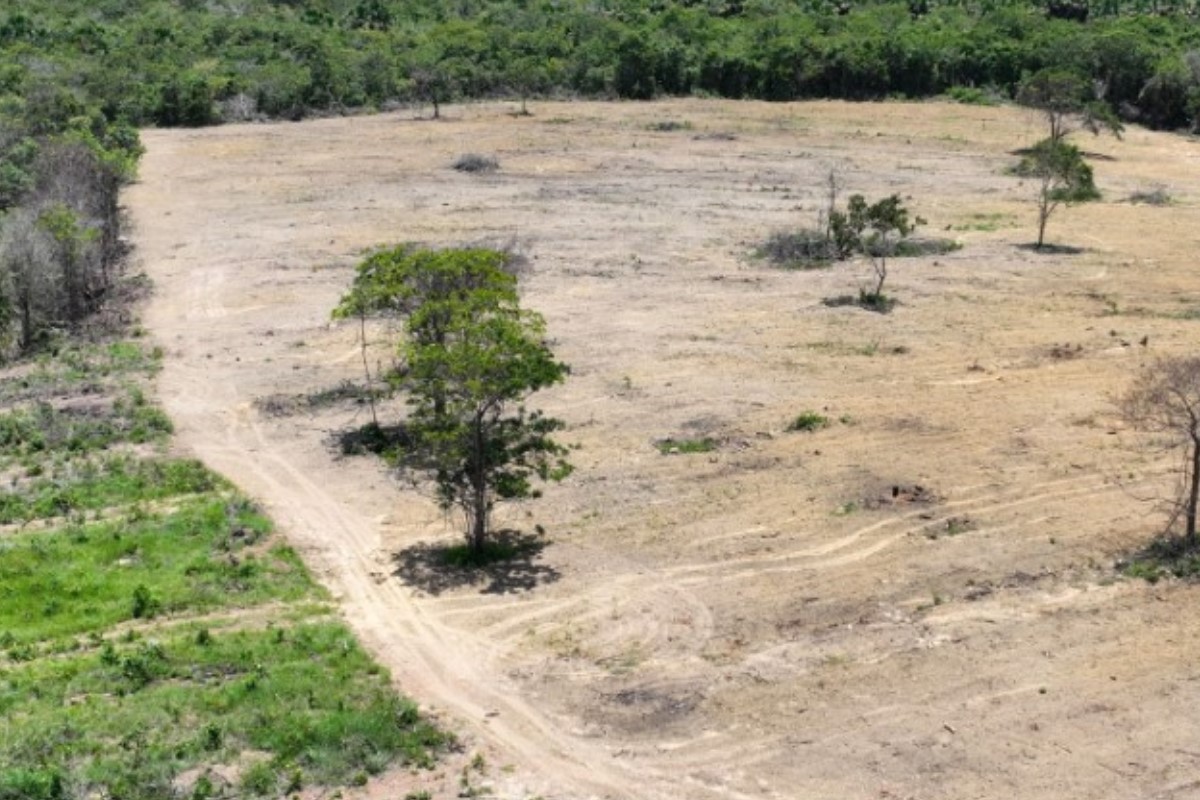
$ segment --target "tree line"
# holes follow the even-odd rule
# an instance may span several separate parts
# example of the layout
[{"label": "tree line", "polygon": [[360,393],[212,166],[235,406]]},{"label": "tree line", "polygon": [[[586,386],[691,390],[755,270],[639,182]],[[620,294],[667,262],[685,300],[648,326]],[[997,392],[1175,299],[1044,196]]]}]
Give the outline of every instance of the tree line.
[{"label": "tree line", "polygon": [[1071,71],[1101,87],[1105,102],[1129,119],[1160,127],[1194,126],[1200,105],[1200,56],[1194,4],[1180,3],[1134,4],[1049,0],[1045,3],[988,1],[962,2],[835,0],[513,0],[184,0],[47,0],[0,11],[0,93],[21,93],[31,79],[52,75],[98,102],[108,119],[165,126],[204,125],[259,116],[282,118],[383,106],[388,103],[561,93],[641,99],[662,95],[706,94],[773,100],[919,98],[969,88],[1011,97],[1023,77],[1049,67]]}]

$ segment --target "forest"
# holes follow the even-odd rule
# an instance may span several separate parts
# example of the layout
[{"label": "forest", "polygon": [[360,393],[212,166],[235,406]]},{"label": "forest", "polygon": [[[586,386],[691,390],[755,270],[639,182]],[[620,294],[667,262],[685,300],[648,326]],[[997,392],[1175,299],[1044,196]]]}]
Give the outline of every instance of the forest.
[{"label": "forest", "polygon": [[1196,128],[1200,111],[1200,35],[1196,2],[1047,0],[1048,6],[1021,2],[851,2],[847,0],[666,0],[648,4],[629,0],[416,0],[50,0],[36,4],[0,1],[0,336],[0,356],[30,351],[52,332],[78,324],[108,293],[120,249],[117,191],[136,171],[139,126],[200,126],[230,122],[350,113],[471,98],[561,96],[644,99],[667,95],[703,95],[783,101],[811,98],[866,100],[947,96],[962,102],[993,103],[1011,100],[1024,77],[1049,68],[1077,74],[1082,87],[1126,120],[1162,129]]}]

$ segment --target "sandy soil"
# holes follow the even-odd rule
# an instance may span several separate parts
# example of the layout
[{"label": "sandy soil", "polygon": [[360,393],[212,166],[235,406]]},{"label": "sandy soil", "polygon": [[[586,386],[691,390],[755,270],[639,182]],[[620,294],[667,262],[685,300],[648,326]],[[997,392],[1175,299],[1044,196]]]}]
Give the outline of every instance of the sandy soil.
[{"label": "sandy soil", "polygon": [[[188,131],[148,131],[140,182],[127,192],[138,256],[157,287],[143,321],[169,353],[159,390],[186,447],[260,499],[302,551],[402,688],[436,711],[488,760],[486,782],[503,798],[1179,798],[1200,796],[1200,631],[1191,619],[1200,587],[1119,579],[1113,560],[1149,537],[1158,521],[1144,499],[1170,490],[1172,461],[1115,423],[1110,399],[1154,355],[1191,351],[1200,335],[1200,278],[1195,275],[1200,150],[1194,140],[1132,129],[1123,141],[1085,138],[1106,201],[1057,213],[1049,237],[1083,252],[1041,256],[1019,246],[1033,239],[1033,187],[1003,173],[1015,150],[1039,138],[1040,120],[1021,111],[934,104],[765,104],[684,100],[649,104],[541,104],[525,119],[497,104],[450,109],[441,123],[400,115]],[[328,437],[367,419],[358,405],[276,417],[258,411],[256,399],[317,391],[360,376],[356,326],[328,323],[362,248],[407,240],[440,245],[517,236],[533,258],[523,301],[546,316],[557,354],[573,367],[572,379],[536,402],[569,422],[568,440],[579,444],[576,476],[501,520],[528,532],[543,525],[549,544],[538,557],[470,586],[423,570],[418,544],[456,536],[428,496],[400,485],[369,460],[335,458]],[[965,247],[949,255],[896,262],[889,289],[902,304],[889,316],[820,303],[869,282],[865,263],[812,272],[776,271],[748,254],[770,231],[815,220],[824,175],[836,167],[849,192],[902,193],[927,223],[924,234],[957,237]],[[660,455],[656,439],[711,436],[722,444],[713,454]],[[466,151],[497,156],[502,169],[492,175],[460,175],[449,164]],[[787,421],[810,409],[835,421],[817,433],[787,433]],[[1161,185],[1176,199],[1171,206],[1130,205],[1125,197]],[[373,360],[389,358],[383,331],[373,331]],[[403,774],[374,792],[399,798]]]}]

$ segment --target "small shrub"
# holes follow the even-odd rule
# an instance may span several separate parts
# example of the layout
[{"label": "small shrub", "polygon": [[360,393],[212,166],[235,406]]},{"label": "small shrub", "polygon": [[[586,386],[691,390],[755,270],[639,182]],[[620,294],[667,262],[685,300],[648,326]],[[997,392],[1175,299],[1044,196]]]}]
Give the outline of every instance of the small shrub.
[{"label": "small shrub", "polygon": [[802,229],[798,231],[779,231],[771,234],[755,253],[760,257],[765,258],[777,265],[795,269],[810,269],[827,267],[840,258],[836,243],[822,232],[811,229]]},{"label": "small shrub", "polygon": [[811,411],[805,411],[792,420],[787,427],[787,431],[798,432],[813,432],[822,428],[827,427],[830,423],[829,418],[817,412]]},{"label": "small shrub", "polygon": [[490,173],[499,170],[499,163],[495,157],[472,153],[468,153],[458,157],[452,166],[456,171],[471,173]]},{"label": "small shrub", "polygon": [[131,613],[134,619],[149,619],[156,615],[160,607],[159,603],[151,594],[148,588],[143,584],[139,584],[133,592]]},{"label": "small shrub", "polygon": [[269,762],[261,761],[249,767],[243,774],[240,781],[241,788],[248,794],[254,796],[265,796],[274,793],[277,783],[277,777]]},{"label": "small shrub", "polygon": [[646,127],[647,130],[661,132],[671,132],[685,130],[690,130],[694,127],[690,121],[670,120],[663,120],[650,123]]},{"label": "small shrub", "polygon": [[857,305],[864,309],[873,311],[885,314],[890,312],[895,305],[895,300],[884,293],[860,289],[858,301]]},{"label": "small shrub", "polygon": [[223,731],[219,726],[214,723],[208,725],[203,729],[202,738],[202,745],[203,749],[210,752],[219,750],[223,744]]}]

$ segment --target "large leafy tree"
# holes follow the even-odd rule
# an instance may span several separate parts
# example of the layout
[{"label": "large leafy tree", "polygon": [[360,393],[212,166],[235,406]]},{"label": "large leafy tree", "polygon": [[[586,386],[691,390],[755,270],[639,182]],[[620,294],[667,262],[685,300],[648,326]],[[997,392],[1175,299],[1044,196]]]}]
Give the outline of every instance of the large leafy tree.
[{"label": "large leafy tree", "polygon": [[1048,126],[1048,138],[1054,142],[1060,142],[1073,131],[1081,128],[1097,135],[1105,130],[1120,138],[1123,126],[1109,105],[1096,96],[1097,90],[1089,80],[1074,72],[1058,69],[1044,69],[1027,78],[1017,89],[1017,102],[1041,112]]},{"label": "large leafy tree", "polygon": [[[440,504],[447,510],[458,509],[465,515],[467,541],[472,551],[481,552],[492,532],[491,513],[498,502],[538,496],[532,481],[560,480],[571,472],[566,449],[550,437],[563,426],[562,422],[525,408],[524,401],[531,393],[564,380],[568,367],[555,360],[543,339],[544,321],[533,312],[503,307],[485,308],[474,302],[455,302],[453,308],[429,309],[439,314],[450,310],[443,343],[424,343],[413,337],[404,347],[411,411],[408,426],[417,464],[434,477]],[[424,311],[411,318],[418,323]]]},{"label": "large leafy tree", "polygon": [[335,317],[391,316],[404,319],[405,338],[399,347],[400,365],[392,382],[407,392],[410,412],[404,424],[403,449],[397,460],[402,469],[433,478],[441,506],[464,512],[469,547],[482,551],[491,533],[491,513],[496,503],[535,496],[534,480],[559,480],[571,472],[566,450],[551,437],[563,424],[523,405],[531,393],[564,380],[568,368],[554,359],[544,341],[544,322],[538,314],[519,308],[514,255],[486,248],[432,250],[405,245],[371,253],[361,264],[352,287],[334,312]]}]

